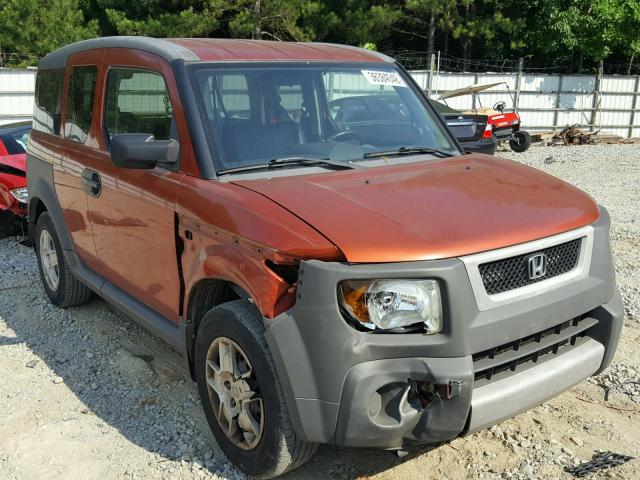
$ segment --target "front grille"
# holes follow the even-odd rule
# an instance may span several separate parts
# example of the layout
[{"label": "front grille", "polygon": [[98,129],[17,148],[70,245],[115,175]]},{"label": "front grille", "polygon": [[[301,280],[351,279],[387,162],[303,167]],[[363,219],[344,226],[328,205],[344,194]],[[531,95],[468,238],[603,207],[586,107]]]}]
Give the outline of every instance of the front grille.
[{"label": "front grille", "polygon": [[504,378],[518,372],[541,363],[557,355],[564,353],[579,344],[593,326],[597,324],[597,320],[590,317],[579,317],[522,338],[473,354],[474,373],[475,387]]},{"label": "front grille", "polygon": [[[546,248],[539,251],[520,255],[482,264],[478,268],[487,294],[492,295],[522,287],[563,274],[572,271],[577,265],[582,239],[578,238],[572,241]],[[544,253],[546,257],[546,274],[540,278],[530,279],[528,269],[528,260],[531,254]]]}]

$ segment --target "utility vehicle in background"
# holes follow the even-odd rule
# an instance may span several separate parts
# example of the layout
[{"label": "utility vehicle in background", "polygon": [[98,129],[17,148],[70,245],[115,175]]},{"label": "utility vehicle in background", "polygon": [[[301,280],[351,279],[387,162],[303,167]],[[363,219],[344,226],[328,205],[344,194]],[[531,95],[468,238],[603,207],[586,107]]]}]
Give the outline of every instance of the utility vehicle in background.
[{"label": "utility vehicle in background", "polygon": [[532,140],[530,135],[527,131],[521,130],[520,116],[515,108],[507,109],[505,101],[496,102],[492,107],[483,107],[478,92],[490,89],[496,86],[506,84],[506,82],[497,82],[499,83],[481,84],[475,85],[447,92],[438,96],[438,101],[445,101],[452,98],[469,95],[473,96],[473,102],[474,108],[463,110],[464,114],[485,115],[488,117],[486,129],[483,134],[483,138],[495,138],[496,142],[508,141],[510,148],[515,152],[521,153],[527,150],[531,145]]}]

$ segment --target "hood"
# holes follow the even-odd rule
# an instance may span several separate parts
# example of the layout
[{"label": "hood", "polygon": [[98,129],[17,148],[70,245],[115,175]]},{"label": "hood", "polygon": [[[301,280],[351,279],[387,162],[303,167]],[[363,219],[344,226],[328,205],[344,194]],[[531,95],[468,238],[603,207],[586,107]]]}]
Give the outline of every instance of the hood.
[{"label": "hood", "polygon": [[0,165],[6,165],[13,168],[20,170],[26,173],[26,154],[22,153],[23,154],[19,154],[4,156],[0,156]]},{"label": "hood", "polygon": [[599,217],[599,207],[589,196],[563,181],[532,168],[510,161],[484,155],[475,154],[456,158],[310,175],[299,175],[259,180],[237,181],[233,183],[264,195],[315,227],[341,250],[349,262],[361,263],[411,261],[455,257],[494,249],[538,239],[570,230],[595,222]]}]

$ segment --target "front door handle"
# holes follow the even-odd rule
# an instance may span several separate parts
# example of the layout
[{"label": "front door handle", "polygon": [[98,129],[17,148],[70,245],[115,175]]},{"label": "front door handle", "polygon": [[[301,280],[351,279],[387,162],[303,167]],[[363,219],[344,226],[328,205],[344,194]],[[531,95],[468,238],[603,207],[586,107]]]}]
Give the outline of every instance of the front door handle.
[{"label": "front door handle", "polygon": [[90,195],[95,197],[99,197],[101,192],[101,179],[99,173],[93,170],[89,169],[84,169],[82,173],[82,182],[84,190]]}]

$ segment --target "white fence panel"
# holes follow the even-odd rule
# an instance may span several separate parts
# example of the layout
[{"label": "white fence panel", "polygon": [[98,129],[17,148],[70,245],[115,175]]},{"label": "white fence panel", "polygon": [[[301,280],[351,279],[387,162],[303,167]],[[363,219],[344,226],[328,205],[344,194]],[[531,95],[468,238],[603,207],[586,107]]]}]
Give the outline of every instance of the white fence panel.
[{"label": "white fence panel", "polygon": [[[583,128],[603,130],[625,137],[638,136],[640,128],[640,76],[616,76],[572,75],[482,73],[477,74],[444,72],[434,72],[429,94],[436,99],[444,93],[476,84],[483,84],[505,82],[507,85],[499,85],[488,91],[480,92],[477,96],[469,95],[447,99],[446,103],[452,107],[461,110],[471,110],[475,108],[492,106],[499,101],[504,101],[509,108],[516,106],[520,113],[523,128],[530,130],[555,130],[570,125],[577,124]],[[412,72],[423,89],[429,89],[429,71]]]},{"label": "white fence panel", "polygon": [[560,77],[551,75],[535,75],[523,74],[521,80],[521,91],[526,91],[540,93],[549,93],[558,91]]},{"label": "white fence panel", "polygon": [[601,109],[631,110],[633,107],[634,95],[630,93],[619,94],[604,92],[602,94],[600,105]]},{"label": "white fence panel", "polygon": [[504,85],[496,87],[498,89],[504,90],[507,86],[511,91],[515,91],[515,87],[516,79],[514,75],[494,74],[477,74],[477,83],[483,84],[492,83],[504,82],[508,85],[504,86]]},{"label": "white fence panel", "polygon": [[[492,106],[499,101],[504,101],[508,108],[512,107],[516,98],[523,128],[531,130],[547,130],[558,129],[571,124],[578,124],[584,128],[602,129],[623,136],[640,136],[640,76],[603,76],[598,83],[597,75],[559,75],[522,73],[518,84],[518,73],[463,73],[443,72],[435,73],[429,86],[430,71],[413,71],[412,75],[421,88],[430,90],[431,96],[436,99],[443,93],[480,83],[506,82],[506,86],[500,85],[479,94],[476,100],[470,95],[448,99],[447,104],[454,108],[462,110]],[[36,71],[32,69],[0,69],[0,124],[30,118],[32,114]],[[336,80],[340,96],[348,95],[354,87],[353,79]],[[596,90],[599,83],[600,91]]]},{"label": "white fence panel", "polygon": [[521,92],[519,99],[519,109],[555,109],[556,101],[557,96],[555,94],[530,92]]},{"label": "white fence panel", "polygon": [[0,69],[0,125],[10,123],[21,120],[29,119],[32,115],[33,109],[33,102],[35,87],[35,81],[36,71],[32,69]]},{"label": "white fence panel", "polygon": [[531,130],[550,130],[554,122],[554,111],[538,111],[530,110],[528,111],[520,111],[521,122],[524,128]]},{"label": "white fence panel", "polygon": [[603,77],[601,85],[603,91],[610,92],[620,92],[622,93],[633,92],[635,84],[635,77],[623,76],[616,77],[612,76],[608,77]]}]

